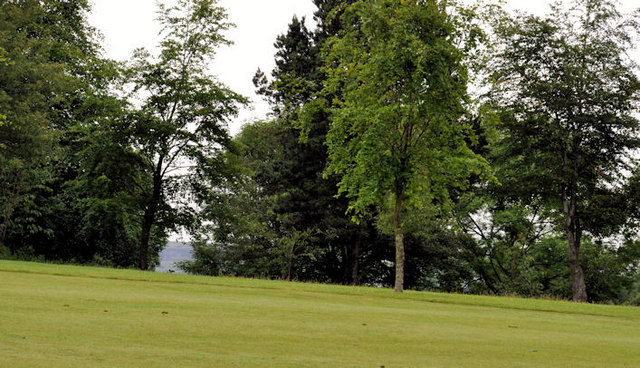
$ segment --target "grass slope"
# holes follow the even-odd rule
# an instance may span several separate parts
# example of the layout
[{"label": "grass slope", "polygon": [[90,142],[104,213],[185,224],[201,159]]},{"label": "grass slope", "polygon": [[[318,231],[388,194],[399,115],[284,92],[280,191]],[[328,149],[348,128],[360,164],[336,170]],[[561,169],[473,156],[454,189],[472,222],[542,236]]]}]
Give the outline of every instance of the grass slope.
[{"label": "grass slope", "polygon": [[382,367],[640,367],[640,308],[593,305],[577,305],[564,302],[410,292],[398,295],[389,290],[222,278],[213,278],[106,269],[0,261],[0,367]]}]

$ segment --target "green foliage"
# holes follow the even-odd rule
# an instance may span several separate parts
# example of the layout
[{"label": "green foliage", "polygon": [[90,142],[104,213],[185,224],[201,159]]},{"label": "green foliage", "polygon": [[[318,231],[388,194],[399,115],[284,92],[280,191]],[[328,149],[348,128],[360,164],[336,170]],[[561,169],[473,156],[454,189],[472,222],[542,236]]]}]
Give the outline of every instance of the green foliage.
[{"label": "green foliage", "polygon": [[[78,234],[83,243],[91,244],[101,258],[109,260],[118,267],[131,267],[137,264],[141,226],[138,215],[144,210],[139,201],[150,180],[142,168],[144,163],[133,147],[134,141],[131,124],[127,120],[127,102],[106,94],[98,93],[89,97],[85,102],[88,110],[95,113],[86,117],[69,135],[71,140],[69,161],[79,163],[79,167],[73,169],[73,179],[63,185],[70,192],[78,196],[74,204],[79,220]],[[113,65],[102,71],[103,82],[115,88],[120,86],[122,77],[117,66]],[[162,244],[162,239],[155,239],[156,244]],[[157,253],[159,246],[152,253]]]},{"label": "green foliage", "polygon": [[46,185],[52,178],[51,164],[60,152],[57,143],[64,128],[75,113],[69,104],[81,84],[80,66],[85,64],[94,54],[93,30],[87,24],[84,17],[88,7],[86,1],[30,1],[0,3],[0,103],[1,118],[0,131],[0,243],[11,241],[10,248],[17,252],[22,246],[29,247],[35,245],[21,242],[32,235],[50,237],[52,229],[40,219],[50,208],[40,209],[35,201],[42,194],[47,193]]},{"label": "green foliage", "polygon": [[[210,218],[214,219],[213,238],[207,241],[209,251],[197,251],[194,264],[217,264],[223,274],[294,279],[337,283],[380,282],[389,271],[379,261],[388,254],[380,242],[371,222],[356,227],[345,213],[346,203],[344,198],[336,198],[336,180],[322,180],[322,173],[326,167],[327,153],[324,144],[328,123],[328,111],[320,110],[309,117],[307,107],[302,114],[307,122],[305,139],[301,141],[301,130],[297,123],[302,118],[299,107],[309,104],[322,87],[325,77],[320,68],[322,61],[319,50],[327,31],[322,25],[314,32],[309,31],[302,20],[293,18],[286,33],[276,39],[275,67],[270,81],[260,70],[253,79],[259,93],[268,99],[276,116],[276,121],[246,125],[236,140],[238,150],[236,159],[242,168],[235,181],[226,183],[224,187],[227,195],[219,201],[226,209],[213,209]],[[324,24],[325,14],[318,13],[316,20]],[[201,267],[206,274],[206,267]]]},{"label": "green foliage", "polygon": [[222,261],[218,248],[200,240],[191,243],[193,260],[191,261],[182,261],[177,263],[178,268],[186,272],[191,274],[216,276],[222,274],[223,272],[221,265]]},{"label": "green foliage", "polygon": [[606,208],[624,209],[616,199],[624,182],[623,174],[633,160],[628,154],[638,147],[638,121],[634,116],[640,84],[636,74],[636,66],[627,54],[639,25],[634,21],[623,17],[612,2],[600,0],[577,0],[566,12],[558,3],[552,7],[552,13],[544,18],[522,15],[504,21],[496,30],[501,47],[492,66],[493,100],[501,111],[503,139],[498,150],[517,166],[510,166],[519,181],[529,188],[529,196],[537,197],[564,217],[563,227],[569,243],[569,261],[574,289],[573,296],[575,301],[585,301],[587,297],[580,259],[580,241],[585,231],[594,236],[608,235],[625,224],[627,216],[623,211],[610,211]]},{"label": "green foliage", "polygon": [[473,240],[461,232],[448,229],[445,224],[432,223],[417,236],[413,235],[406,238],[406,247],[407,257],[406,261],[405,284],[408,289],[464,293],[483,293],[485,290],[476,278],[476,271],[473,267],[474,258],[468,259],[464,257],[468,249],[473,246]]},{"label": "green foliage", "polygon": [[[458,224],[469,236],[466,243],[459,247],[459,262],[467,263],[479,280],[468,284],[469,290],[475,293],[491,292],[500,295],[517,295],[533,297],[572,298],[571,278],[567,266],[567,241],[563,237],[557,214],[539,202],[511,202],[507,199],[514,193],[514,188],[493,187],[489,198],[473,197],[474,201],[469,201],[470,196],[459,202],[470,207],[458,210]],[[581,255],[584,268],[586,286],[591,290],[588,301],[603,303],[624,303],[631,299],[630,291],[637,274],[637,265],[640,260],[636,243],[627,241],[619,235],[602,239],[584,238]]]},{"label": "green foliage", "polygon": [[402,241],[404,220],[401,212],[424,213],[431,216],[447,212],[451,187],[466,187],[469,174],[486,171],[486,162],[468,148],[469,127],[462,118],[465,113],[464,105],[467,100],[467,71],[464,52],[456,46],[465,36],[457,32],[454,18],[448,15],[447,2],[428,2],[360,1],[347,8],[341,18],[345,30],[329,41],[325,71],[328,75],[325,91],[326,96],[333,96],[332,123],[327,138],[330,160],[325,174],[340,176],[339,192],[351,200],[349,207],[357,216],[370,214],[372,207],[393,214],[393,227],[396,233],[397,267],[397,290],[402,291]]},{"label": "green foliage", "polygon": [[163,29],[159,56],[153,57],[144,49],[137,49],[127,75],[141,103],[129,116],[130,133],[133,137],[132,146],[142,162],[141,171],[149,178],[138,199],[138,204],[142,209],[139,268],[148,269],[148,249],[153,232],[159,234],[159,238],[166,236],[166,232],[181,226],[188,226],[194,229],[199,225],[191,204],[179,200],[184,192],[195,191],[196,199],[201,201],[207,195],[197,193],[208,191],[221,180],[225,170],[221,152],[231,144],[226,127],[227,119],[236,114],[238,104],[245,103],[245,99],[219,83],[206,70],[217,48],[231,43],[221,34],[232,25],[226,21],[226,12],[211,0],[180,0],[173,8],[160,4],[159,20]]},{"label": "green foliage", "polygon": [[351,208],[358,213],[366,213],[373,205],[382,207],[390,193],[399,194],[400,188],[405,186],[410,205],[418,209],[437,199],[445,203],[448,197],[446,186],[452,182],[463,186],[468,172],[479,172],[483,167],[483,162],[469,150],[465,143],[467,128],[461,120],[464,110],[462,105],[466,98],[466,70],[462,64],[464,56],[453,44],[455,36],[452,24],[443,9],[444,4],[435,3],[394,5],[390,2],[379,1],[371,3],[360,2],[351,7],[344,16],[344,22],[353,22],[356,17],[361,25],[349,28],[339,37],[332,40],[327,69],[329,76],[327,92],[331,93],[342,89],[343,99],[333,111],[332,124],[327,140],[331,159],[327,174],[341,174],[340,191],[352,199]]},{"label": "green foliage", "polygon": [[259,69],[254,78],[254,83],[258,88],[258,92],[270,102],[275,115],[281,118],[293,118],[302,105],[308,102],[313,94],[321,88],[322,80],[322,74],[320,70],[320,59],[318,53],[318,47],[313,40],[313,34],[306,28],[305,19],[299,20],[295,16],[289,25],[287,33],[278,36],[274,45],[277,50],[275,57],[276,66],[272,73],[273,81],[269,81]]},{"label": "green foliage", "polygon": [[599,302],[606,302],[618,304],[629,303],[634,303],[633,285],[638,276],[638,266],[640,262],[640,246],[637,242],[627,242],[621,245],[596,242],[585,242],[582,251],[582,255],[585,267],[585,282],[590,292],[588,301]]},{"label": "green foliage", "polygon": [[96,32],[86,21],[86,13],[89,9],[87,1],[60,1],[50,0],[3,3],[1,26],[4,33],[2,48],[6,51],[0,66],[8,72],[2,74],[4,95],[10,103],[9,124],[3,125],[10,134],[1,156],[12,156],[13,165],[2,165],[3,177],[10,183],[1,183],[2,193],[12,193],[13,199],[2,201],[4,213],[10,213],[11,217],[4,217],[7,245],[14,255],[23,259],[43,259],[68,262],[107,264],[127,268],[135,263],[139,230],[134,218],[139,209],[131,205],[130,191],[137,188],[132,180],[125,179],[135,175],[136,166],[118,145],[126,134],[118,130],[126,106],[111,94],[119,87],[119,65],[101,58]]},{"label": "green foliage", "polygon": [[[408,288],[576,299],[575,282],[581,272],[590,302],[639,304],[637,224],[639,176],[633,152],[638,149],[636,109],[639,85],[634,63],[626,56],[639,22],[620,15],[611,1],[577,0],[568,8],[558,3],[549,17],[504,16],[498,6],[462,5],[449,1],[315,0],[317,29],[306,28],[305,19],[293,18],[286,33],[276,39],[275,69],[269,78],[259,71],[253,81],[274,109],[273,121],[248,124],[235,140],[228,136],[226,125],[245,100],[209,75],[208,66],[217,49],[230,43],[223,34],[231,25],[215,0],[183,0],[160,6],[159,19],[164,28],[157,56],[140,48],[126,66],[101,58],[96,31],[86,22],[87,0],[29,0],[0,2],[0,258],[95,264],[112,267],[154,267],[169,232],[183,227],[192,235],[195,261],[181,264],[187,272],[350,284],[389,285],[394,283],[393,263],[406,265],[399,273]],[[468,96],[467,85],[486,72],[493,87],[482,106]],[[496,23],[496,39],[488,40],[483,24],[488,18]],[[395,259],[388,234],[395,234],[398,252]],[[487,180],[488,160],[499,183]]]},{"label": "green foliage", "polygon": [[259,123],[246,125],[235,141],[234,153],[228,153],[225,158],[238,170],[223,184],[221,192],[214,191],[209,194],[211,198],[205,202],[209,204],[205,209],[206,217],[215,220],[212,224],[203,230],[200,236],[194,243],[193,262],[185,263],[182,268],[191,273],[211,275],[223,274],[237,276],[282,278],[282,264],[275,253],[274,241],[277,237],[267,224],[272,221],[273,213],[270,207],[271,201],[257,182],[264,177],[270,178],[273,173],[264,171],[263,166],[281,155],[273,123]]},{"label": "green foliage", "polygon": [[632,288],[628,293],[629,297],[627,299],[625,303],[626,305],[639,306],[640,306],[640,276],[637,276]]},{"label": "green foliage", "polygon": [[[332,188],[320,179],[322,158],[312,147],[299,143],[296,137],[299,132],[278,121],[249,123],[236,138],[236,154],[229,154],[228,159],[240,168],[233,180],[225,182],[223,194],[211,193],[218,199],[209,201],[212,205],[207,207],[207,218],[216,219],[194,246],[194,261],[186,264],[184,269],[199,274],[213,274],[342,283],[351,283],[353,267],[346,259],[349,248],[359,241],[356,237],[360,234],[360,260],[358,267],[365,270],[359,273],[361,282],[378,282],[380,272],[372,266],[379,261],[379,244],[375,233],[360,233],[360,229],[350,222],[339,202],[333,195]],[[303,156],[288,156],[296,151]]]}]

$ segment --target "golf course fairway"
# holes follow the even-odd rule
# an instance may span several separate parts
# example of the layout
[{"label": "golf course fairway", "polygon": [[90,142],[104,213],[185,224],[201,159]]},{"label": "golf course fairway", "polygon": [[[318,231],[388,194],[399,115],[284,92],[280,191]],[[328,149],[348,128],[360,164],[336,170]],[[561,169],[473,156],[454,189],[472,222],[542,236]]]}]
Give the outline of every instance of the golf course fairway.
[{"label": "golf course fairway", "polygon": [[416,292],[395,293],[389,289],[338,286],[227,278],[217,278],[111,269],[0,261],[0,367],[386,367],[640,367],[640,308],[567,303],[568,302]]}]

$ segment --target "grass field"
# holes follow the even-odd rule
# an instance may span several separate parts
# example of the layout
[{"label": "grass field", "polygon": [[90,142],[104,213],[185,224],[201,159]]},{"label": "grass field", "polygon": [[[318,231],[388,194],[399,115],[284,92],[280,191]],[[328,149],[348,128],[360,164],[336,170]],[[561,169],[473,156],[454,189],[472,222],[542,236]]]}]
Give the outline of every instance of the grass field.
[{"label": "grass field", "polygon": [[640,367],[640,308],[573,304],[565,302],[411,292],[398,295],[389,290],[222,278],[211,278],[132,271],[0,261],[0,367],[397,367]]}]

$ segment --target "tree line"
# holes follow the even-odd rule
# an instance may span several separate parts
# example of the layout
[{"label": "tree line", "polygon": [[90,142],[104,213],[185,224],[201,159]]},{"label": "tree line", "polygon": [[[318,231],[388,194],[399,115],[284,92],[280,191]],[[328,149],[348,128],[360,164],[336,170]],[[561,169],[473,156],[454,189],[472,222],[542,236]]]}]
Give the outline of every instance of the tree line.
[{"label": "tree line", "polygon": [[296,16],[276,41],[275,69],[268,75],[258,70],[253,79],[258,93],[272,105],[270,119],[247,124],[235,138],[229,135],[227,125],[248,100],[217,81],[208,66],[218,48],[231,42],[223,35],[232,25],[215,0],[178,0],[175,6],[159,5],[158,20],[163,27],[157,53],[138,48],[127,63],[104,58],[99,33],[85,20],[90,8],[87,0],[25,0],[0,2],[0,258],[55,261],[153,269],[171,232],[185,230],[191,235],[194,259],[180,266],[190,273],[368,285],[455,292],[571,299],[578,302],[640,303],[638,220],[638,91],[637,66],[630,55],[639,26],[637,16],[623,14],[609,0],[580,0],[553,4],[547,17],[507,13],[496,5],[478,4],[470,6],[447,0],[315,0],[314,30]]}]

